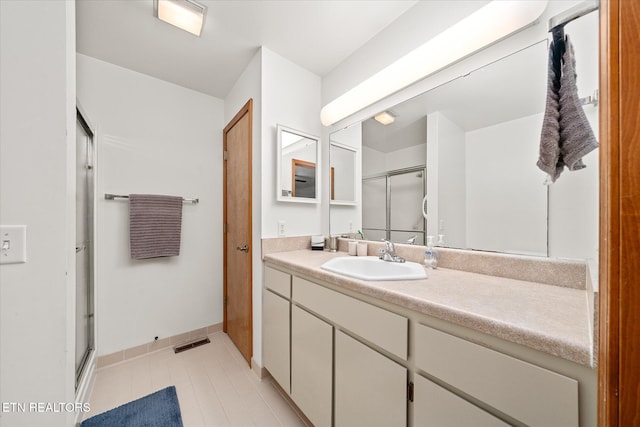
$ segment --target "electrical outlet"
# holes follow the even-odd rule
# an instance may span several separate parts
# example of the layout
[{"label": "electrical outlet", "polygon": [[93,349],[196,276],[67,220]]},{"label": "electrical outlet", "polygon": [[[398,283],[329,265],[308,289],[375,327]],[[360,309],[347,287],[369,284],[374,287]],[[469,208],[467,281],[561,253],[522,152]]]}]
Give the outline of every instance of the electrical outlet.
[{"label": "electrical outlet", "polygon": [[353,222],[351,221],[349,221],[348,226],[349,233],[353,233]]},{"label": "electrical outlet", "polygon": [[286,234],[286,228],[285,226],[286,224],[284,220],[279,220],[278,223],[278,236],[285,236]]}]

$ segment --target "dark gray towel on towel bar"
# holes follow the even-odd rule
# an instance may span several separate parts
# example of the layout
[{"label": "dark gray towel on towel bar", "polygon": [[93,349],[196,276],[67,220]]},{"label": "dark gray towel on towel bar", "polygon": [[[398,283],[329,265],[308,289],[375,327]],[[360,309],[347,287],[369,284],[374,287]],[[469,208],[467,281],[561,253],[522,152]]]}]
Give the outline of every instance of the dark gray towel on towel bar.
[{"label": "dark gray towel on towel bar", "polygon": [[576,63],[574,49],[567,34],[565,41],[566,48],[564,58],[559,92],[560,98],[560,136],[562,157],[569,170],[577,170],[586,167],[582,161],[582,157],[598,147],[598,143],[586,116],[578,94],[575,67]]},{"label": "dark gray towel on towel bar", "polygon": [[585,167],[582,157],[599,146],[584,112],[578,93],[576,78],[574,49],[567,35],[556,44],[555,35],[554,42],[550,45],[548,71],[547,98],[541,134],[539,158],[537,163],[538,167],[549,175],[550,183],[555,182],[566,165],[571,170],[578,170]]},{"label": "dark gray towel on towel bar", "polygon": [[159,257],[178,256],[180,251],[183,197],[141,194],[130,194],[129,199],[130,229],[130,247],[132,259],[143,259]]},{"label": "dark gray towel on towel bar", "polygon": [[559,97],[560,75],[561,71],[560,60],[558,56],[558,46],[552,42],[549,48],[546,102],[541,134],[539,157],[537,165],[540,169],[548,174],[552,183],[558,178],[564,167],[560,152],[560,127],[559,120],[560,116],[559,103]]}]

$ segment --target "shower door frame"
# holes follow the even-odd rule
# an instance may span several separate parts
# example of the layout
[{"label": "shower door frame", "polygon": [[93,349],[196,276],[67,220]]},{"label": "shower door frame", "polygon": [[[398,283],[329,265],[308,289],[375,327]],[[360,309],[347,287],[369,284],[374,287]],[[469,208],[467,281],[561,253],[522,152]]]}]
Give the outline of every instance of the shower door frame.
[{"label": "shower door frame", "polygon": [[[421,172],[423,183],[422,202],[427,194],[427,170],[426,165],[419,165],[410,167],[388,171],[377,174],[367,176],[362,179],[363,183],[365,181],[384,178],[385,180],[386,201],[385,212],[386,216],[385,221],[385,229],[366,227],[362,225],[363,232],[367,230],[376,231],[385,231],[385,239],[391,241],[391,232],[404,232],[424,235],[423,236],[423,244],[426,244],[427,224],[427,219],[423,217],[423,231],[415,230],[391,229],[391,184],[390,186],[391,177],[405,174]],[[394,242],[398,244],[403,242]]]},{"label": "shower door frame", "polygon": [[[89,140],[87,155],[87,171],[91,171],[87,184],[87,218],[75,218],[76,224],[80,221],[87,221],[87,240],[89,244],[84,247],[76,248],[76,253],[83,250],[89,250],[87,270],[88,281],[87,302],[88,344],[79,366],[75,366],[75,360],[76,350],[74,356],[75,380],[74,385],[76,393],[81,386],[84,376],[88,373],[89,363],[92,355],[95,351],[96,345],[95,298],[95,221],[96,181],[95,171],[96,155],[96,134],[79,105],[76,105],[76,121],[84,130]],[[73,330],[77,333],[78,322],[81,320],[76,317]],[[77,299],[74,308],[77,313]],[[76,295],[78,284],[76,276]],[[74,348],[78,345],[76,337]],[[76,135],[76,144],[78,143]]]}]

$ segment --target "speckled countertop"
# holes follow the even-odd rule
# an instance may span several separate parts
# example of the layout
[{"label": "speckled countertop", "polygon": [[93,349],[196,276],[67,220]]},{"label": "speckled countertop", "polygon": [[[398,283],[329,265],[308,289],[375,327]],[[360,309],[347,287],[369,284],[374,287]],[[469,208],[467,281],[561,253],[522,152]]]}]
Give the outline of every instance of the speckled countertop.
[{"label": "speckled countertop", "polygon": [[368,282],[332,273],[320,268],[322,264],[333,257],[348,256],[345,252],[332,253],[322,251],[296,250],[264,255],[265,262],[378,299],[541,351],[593,368],[592,345],[587,290],[575,289],[443,268],[428,271],[429,277],[423,280]]}]

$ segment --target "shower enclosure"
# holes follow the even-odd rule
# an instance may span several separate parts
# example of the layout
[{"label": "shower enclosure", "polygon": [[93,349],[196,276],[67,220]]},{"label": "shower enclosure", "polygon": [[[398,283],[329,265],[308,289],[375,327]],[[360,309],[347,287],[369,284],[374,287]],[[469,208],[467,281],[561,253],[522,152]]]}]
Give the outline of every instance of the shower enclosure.
[{"label": "shower enclosure", "polygon": [[362,216],[363,232],[367,240],[377,240],[384,239],[399,243],[411,242],[422,246],[425,242],[426,221],[423,215],[423,201],[426,194],[426,166],[420,166],[395,170],[363,178],[362,187]]},{"label": "shower enclosure", "polygon": [[79,384],[94,346],[94,311],[93,296],[94,292],[93,267],[93,208],[94,200],[93,151],[94,135],[86,121],[78,110],[77,112],[76,139],[76,237],[75,241],[76,263],[76,347],[75,353],[76,389]]}]

